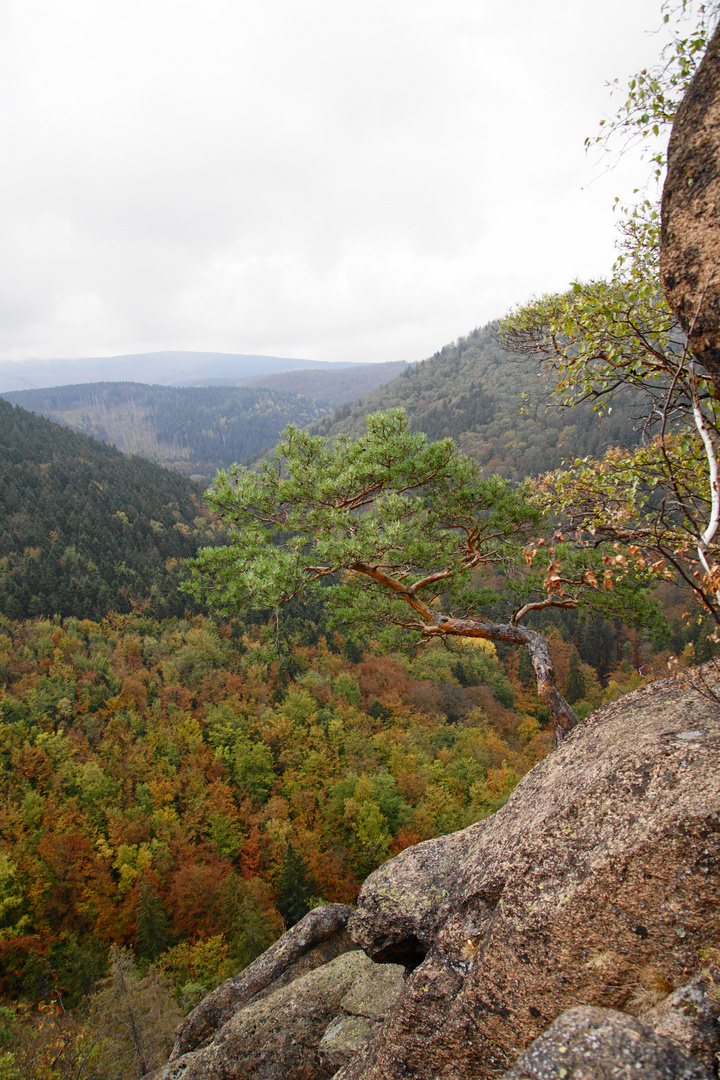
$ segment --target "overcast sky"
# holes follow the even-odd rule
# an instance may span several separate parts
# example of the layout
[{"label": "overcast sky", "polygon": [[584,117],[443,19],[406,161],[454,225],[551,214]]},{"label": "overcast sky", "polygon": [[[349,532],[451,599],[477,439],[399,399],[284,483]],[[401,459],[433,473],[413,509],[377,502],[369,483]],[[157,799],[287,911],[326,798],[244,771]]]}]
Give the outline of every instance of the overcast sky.
[{"label": "overcast sky", "polygon": [[93,356],[166,349],[212,350],[352,361],[417,360],[534,294],[564,288],[572,278],[606,274],[613,260],[615,194],[627,198],[644,169],[629,156],[610,175],[582,146],[613,107],[605,82],[627,77],[659,56],[659,0],[514,0],[161,0],[3,0],[0,4],[0,358]]}]

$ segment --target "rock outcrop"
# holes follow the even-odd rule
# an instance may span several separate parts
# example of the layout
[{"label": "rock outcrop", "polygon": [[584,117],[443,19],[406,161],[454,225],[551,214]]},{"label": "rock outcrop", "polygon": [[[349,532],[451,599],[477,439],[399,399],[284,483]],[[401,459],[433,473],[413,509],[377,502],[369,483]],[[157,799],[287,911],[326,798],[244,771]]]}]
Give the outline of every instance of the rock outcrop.
[{"label": "rock outcrop", "polygon": [[[687,982],[720,939],[720,705],[694,690],[663,680],[595,712],[523,779],[499,813],[461,832],[417,845],[381,866],[364,884],[355,914],[337,904],[312,913],[256,962],[200,1005],[180,1033],[177,1055],[159,1075],[164,1080],[231,1080],[235,1078],[369,1080],[487,1080],[504,1075],[556,1020],[544,1048],[515,1067],[512,1078],[579,1075],[551,1057],[571,1042],[579,1061],[604,1040],[617,1062],[582,1074],[589,1078],[625,1076],[618,1064],[634,1045],[641,1065],[626,1075],[704,1077],[715,1065],[718,994],[712,966]],[[682,986],[650,1009],[649,993],[666,992]],[[624,1009],[641,1016],[615,1018]],[[323,963],[323,948],[336,957]]]},{"label": "rock outcrop", "polygon": [[346,924],[353,909],[343,904],[332,904],[312,910],[257,959],[235,977],[227,980],[200,1002],[187,1018],[179,1030],[170,1060],[206,1045],[215,1035],[240,1009],[286,985],[343,953],[358,948],[347,935]]},{"label": "rock outcrop", "polygon": [[711,374],[716,387],[720,387],[720,32],[718,28],[677,112],[668,148],[668,168],[662,197],[661,280],[668,301],[690,338],[691,348]]},{"label": "rock outcrop", "polygon": [[401,997],[377,1038],[340,1073],[337,1080],[375,1080],[406,1077],[488,1078],[503,1074],[562,1011],[581,1004],[621,1010],[636,996],[643,972],[652,971],[669,986],[680,986],[698,965],[701,950],[720,941],[720,707],[692,690],[661,681],[596,712],[563,741],[562,745],[523,779],[502,811],[465,831],[409,849],[381,867],[366,881],[348,928],[353,938],[377,960],[408,962],[412,969]]},{"label": "rock outcrop", "polygon": [[350,1062],[356,1053],[376,1037],[383,1022],[404,990],[405,971],[403,967],[389,964],[379,965],[370,961],[360,968],[350,989],[341,1000],[338,1014],[328,1025],[319,1044],[321,1065],[332,1066],[331,1073]]},{"label": "rock outcrop", "polygon": [[612,1010],[589,1007],[578,1007],[565,1012],[520,1057],[513,1069],[502,1080],[560,1080],[574,1078],[585,1080],[664,1080],[712,1080],[712,1074],[699,1062],[689,1057],[671,1042],[651,1031],[629,1016]]},{"label": "rock outcrop", "polygon": [[400,966],[379,967],[357,950],[339,956],[258,1000],[239,1009],[205,1047],[172,1060],[159,1075],[158,1080],[302,1080],[327,1080],[370,1039],[375,1036],[385,1015],[402,991],[404,971]]},{"label": "rock outcrop", "polygon": [[700,1061],[711,1071],[717,1073],[720,1062],[720,969],[714,965],[709,965],[700,970],[689,983],[670,994],[656,1006],[642,1013],[639,1018],[643,1024],[657,1034],[669,1039],[677,1046]]}]

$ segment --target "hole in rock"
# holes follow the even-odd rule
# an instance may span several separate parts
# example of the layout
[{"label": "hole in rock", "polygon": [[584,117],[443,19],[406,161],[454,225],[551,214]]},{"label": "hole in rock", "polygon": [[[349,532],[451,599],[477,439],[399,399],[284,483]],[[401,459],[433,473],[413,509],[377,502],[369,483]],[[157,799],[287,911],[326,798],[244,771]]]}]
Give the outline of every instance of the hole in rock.
[{"label": "hole in rock", "polygon": [[422,963],[427,953],[427,947],[414,934],[400,941],[391,943],[379,951],[373,954],[372,959],[378,963],[390,963],[403,965],[409,973]]}]

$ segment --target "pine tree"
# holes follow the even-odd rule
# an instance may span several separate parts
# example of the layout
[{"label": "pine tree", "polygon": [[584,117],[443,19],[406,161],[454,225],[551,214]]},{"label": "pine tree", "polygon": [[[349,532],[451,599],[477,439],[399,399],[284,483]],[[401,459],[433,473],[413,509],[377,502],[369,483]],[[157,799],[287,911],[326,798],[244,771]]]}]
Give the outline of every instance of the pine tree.
[{"label": "pine tree", "polygon": [[295,849],[292,843],[288,843],[283,862],[280,890],[277,906],[288,928],[292,926],[311,910],[311,898],[319,892],[319,887],[313,877],[302,854]]},{"label": "pine tree", "polygon": [[565,696],[567,701],[572,705],[583,698],[585,691],[585,680],[582,672],[580,668],[580,659],[577,650],[573,647],[570,655],[567,684]]},{"label": "pine tree", "polygon": [[159,896],[146,877],[142,875],[138,888],[136,941],[140,955],[149,960],[154,960],[174,942],[168,919]]},{"label": "pine tree", "polygon": [[522,685],[527,687],[532,685],[534,680],[534,674],[530,658],[526,650],[520,650],[518,657],[518,677]]}]

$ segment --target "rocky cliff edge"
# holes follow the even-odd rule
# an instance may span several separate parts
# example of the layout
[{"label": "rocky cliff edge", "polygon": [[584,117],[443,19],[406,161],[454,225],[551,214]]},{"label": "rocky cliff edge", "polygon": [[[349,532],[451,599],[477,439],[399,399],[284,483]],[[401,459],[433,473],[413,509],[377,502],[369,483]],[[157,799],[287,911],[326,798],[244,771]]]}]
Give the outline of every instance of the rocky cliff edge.
[{"label": "rocky cliff edge", "polygon": [[[667,1036],[681,1054],[693,1050],[689,1075],[709,1076],[716,1067],[717,1001],[705,1008],[703,1035],[674,1035],[659,1003],[689,979],[720,942],[720,705],[695,691],[663,680],[597,711],[572,732],[550,756],[527,775],[498,814],[463,831],[407,849],[367,878],[347,927],[352,942],[374,960],[379,987],[384,963],[406,972],[388,1001],[387,1018],[356,1045],[335,1080],[389,1080],[393,1078],[480,1080],[503,1075],[564,1011],[582,1006],[638,1016],[652,1034],[654,1054]],[[210,1075],[220,1078],[309,1075],[289,1064],[270,1065],[280,1040],[260,1054],[232,1058],[247,1005],[239,1007],[215,1034]],[[317,1050],[324,1033],[343,1019],[339,1005],[354,977],[345,964],[341,981],[314,1027],[311,1075],[331,1077],[334,1064]],[[310,992],[301,979],[283,986],[276,1005],[289,1016],[298,1013],[292,1000]],[[194,1075],[192,1051],[173,1064],[172,1078]],[[618,1046],[640,1039],[638,1023],[624,1026]],[[618,1027],[590,1013],[592,1032]],[[625,1076],[619,1070],[586,1075]],[[246,1021],[254,1027],[258,1018],[246,1011]]]}]

